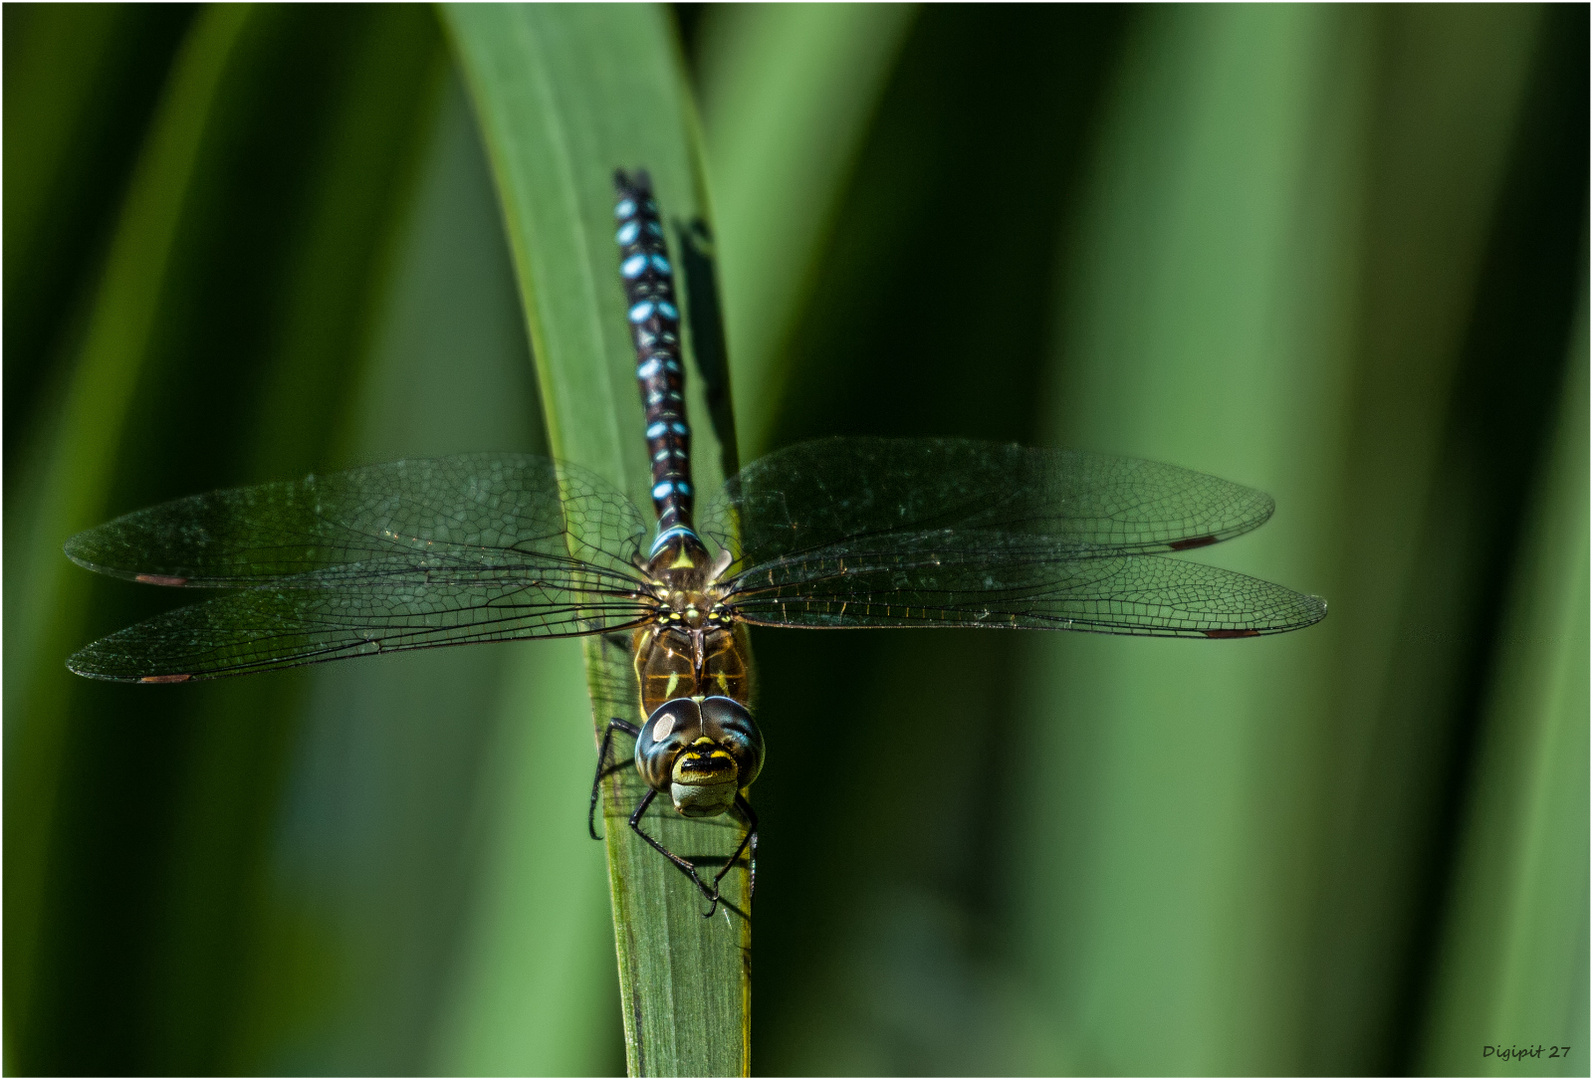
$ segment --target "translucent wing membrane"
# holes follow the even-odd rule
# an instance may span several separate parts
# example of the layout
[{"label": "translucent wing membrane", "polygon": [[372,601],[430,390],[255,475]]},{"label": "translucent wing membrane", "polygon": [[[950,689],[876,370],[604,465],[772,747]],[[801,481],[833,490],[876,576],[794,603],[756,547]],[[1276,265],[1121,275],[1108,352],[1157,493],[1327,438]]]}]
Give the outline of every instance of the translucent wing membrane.
[{"label": "translucent wing membrane", "polygon": [[474,573],[419,571],[394,565],[377,582],[356,574],[325,588],[272,587],[252,589],[176,610],[103,639],[76,653],[67,665],[80,675],[122,681],[178,681],[237,674],[390,651],[527,638],[582,635],[637,625],[651,616],[651,606],[620,595],[606,602],[595,598],[600,582],[583,581],[582,571],[555,570],[533,577],[519,568],[508,574],[489,567]]},{"label": "translucent wing membrane", "polygon": [[865,546],[820,550],[763,563],[738,577],[727,600],[741,619],[754,624],[820,628],[914,627],[941,626],[1060,629],[1157,636],[1234,637],[1276,633],[1308,626],[1326,615],[1326,602],[1261,580],[1182,559],[1153,555],[1111,555],[1081,559],[1076,549],[1040,540],[977,530],[946,530],[880,536]]},{"label": "translucent wing membrane", "polygon": [[960,440],[836,439],[795,446],[759,460],[734,478],[710,511],[708,530],[720,544],[731,544],[732,521],[740,525],[739,574],[726,601],[748,623],[813,627],[961,626],[1071,629],[1146,635],[1245,636],[1300,628],[1324,617],[1324,602],[1272,584],[1199,564],[1157,556],[1235,537],[1267,521],[1274,502],[1261,492],[1176,466],[1090,454]]},{"label": "translucent wing membrane", "polygon": [[401,461],[299,480],[211,492],[138,511],[70,538],[64,550],[78,564],[112,576],[164,585],[198,587],[246,587],[273,581],[301,589],[319,586],[318,572],[389,557],[424,567],[434,562],[482,562],[506,568],[523,556],[532,564],[570,560],[572,550],[581,560],[634,576],[631,560],[647,530],[632,502],[593,474],[534,455],[474,454],[440,459]]},{"label": "translucent wing membrane", "polygon": [[838,438],[796,445],[758,460],[731,480],[708,514],[704,528],[719,544],[730,544],[732,520],[740,520],[740,565],[748,566],[856,540],[950,528],[1050,540],[1052,550],[1074,550],[1099,555],[1167,552],[1189,549],[1240,535],[1264,523],[1274,510],[1271,498],[1262,492],[1188,469],[1140,460],[957,439],[911,439]]},{"label": "translucent wing membrane", "polygon": [[248,591],[175,611],[101,640],[70,658],[69,667],[80,674],[107,679],[159,681],[212,677],[410,648],[592,633],[638,625],[653,611],[637,592],[643,580],[631,561],[645,530],[632,504],[597,478],[531,455],[468,455],[446,459],[400,462],[298,481],[210,493],[139,511],[71,539],[66,552],[82,565],[123,578],[174,586],[246,587]]}]

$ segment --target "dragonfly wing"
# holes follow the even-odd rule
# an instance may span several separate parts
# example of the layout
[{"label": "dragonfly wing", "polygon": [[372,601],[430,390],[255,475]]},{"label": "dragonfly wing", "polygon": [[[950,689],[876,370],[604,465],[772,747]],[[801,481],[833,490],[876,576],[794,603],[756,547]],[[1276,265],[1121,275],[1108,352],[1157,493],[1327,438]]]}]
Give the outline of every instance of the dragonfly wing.
[{"label": "dragonfly wing", "polygon": [[379,560],[317,576],[315,586],[288,580],[177,609],[97,641],[69,658],[68,667],[80,675],[117,681],[170,682],[218,677],[391,651],[470,643],[593,634],[635,626],[650,617],[652,607],[596,569],[547,560],[536,570],[455,563],[417,570],[406,561]]},{"label": "dragonfly wing", "polygon": [[534,455],[474,454],[438,459],[401,461],[286,482],[212,492],[137,511],[69,539],[64,550],[79,565],[114,576],[154,584],[197,587],[246,587],[274,583],[314,589],[332,568],[391,558],[420,565],[431,559],[484,558],[510,566],[518,559],[572,558],[624,572],[647,530],[631,501],[593,474]]},{"label": "dragonfly wing", "polygon": [[738,617],[752,624],[817,628],[912,627],[940,626],[1063,629],[1152,636],[1235,637],[1276,633],[1307,626],[1326,616],[1325,601],[1258,579],[1182,559],[1156,555],[1112,555],[1100,557],[1045,540],[1000,533],[950,529],[877,538],[869,546],[816,551],[759,565],[734,579],[726,600]]},{"label": "dragonfly wing", "polygon": [[951,528],[1046,538],[1103,555],[1180,551],[1241,535],[1267,521],[1275,504],[1265,493],[1198,472],[1159,463],[1078,452],[955,439],[836,438],[795,445],[758,460],[731,479],[705,516],[704,531],[737,554],[743,567],[882,535]]}]

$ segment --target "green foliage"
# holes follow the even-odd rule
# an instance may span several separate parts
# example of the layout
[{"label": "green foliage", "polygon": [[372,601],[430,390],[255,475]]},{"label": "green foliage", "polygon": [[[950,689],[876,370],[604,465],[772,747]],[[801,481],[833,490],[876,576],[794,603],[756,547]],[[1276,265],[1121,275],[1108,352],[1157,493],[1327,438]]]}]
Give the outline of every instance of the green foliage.
[{"label": "green foliage", "polygon": [[[1587,1073],[1587,8],[686,7],[640,8],[205,8],[5,7],[5,1047],[11,1073],[608,1073],[740,1071],[795,1073]],[[1257,641],[1193,642],[967,632],[755,635],[769,763],[753,792],[761,819],[754,1031],[746,1041],[746,922],[704,919],[684,879],[630,841],[626,786],[605,793],[612,904],[603,904],[604,849],[582,827],[597,722],[619,671],[572,641],[440,650],[186,687],[112,687],[70,678],[61,662],[73,648],[174,602],[157,591],[91,578],[59,555],[66,535],[121,512],[194,491],[407,456],[551,448],[641,495],[640,417],[613,264],[608,170],[646,165],[670,219],[714,225],[742,458],[818,434],[968,435],[1154,457],[1267,489],[1280,507],[1268,527],[1200,557],[1328,597],[1332,615],[1310,631]],[[737,460],[726,406],[713,417],[700,379],[689,386],[706,487]],[[1501,1066],[1482,1047],[1571,1045],[1572,1057]],[[693,847],[719,834],[659,816],[665,837]]]}]

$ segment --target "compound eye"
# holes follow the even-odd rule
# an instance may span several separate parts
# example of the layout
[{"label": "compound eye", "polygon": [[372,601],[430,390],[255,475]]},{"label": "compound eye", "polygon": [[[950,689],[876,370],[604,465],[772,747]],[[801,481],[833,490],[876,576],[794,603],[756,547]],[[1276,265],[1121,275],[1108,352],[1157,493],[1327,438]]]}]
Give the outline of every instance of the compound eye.
[{"label": "compound eye", "polygon": [[702,730],[702,718],[698,704],[687,698],[678,698],[666,702],[658,707],[643,725],[637,739],[635,755],[637,767],[646,782],[656,790],[667,791],[674,760],[680,751],[699,736]]},{"label": "compound eye", "polygon": [[705,697],[701,705],[702,729],[704,733],[724,746],[734,757],[739,767],[739,786],[744,788],[751,784],[761,770],[764,756],[764,745],[762,735],[749,710],[739,702],[726,696]]}]

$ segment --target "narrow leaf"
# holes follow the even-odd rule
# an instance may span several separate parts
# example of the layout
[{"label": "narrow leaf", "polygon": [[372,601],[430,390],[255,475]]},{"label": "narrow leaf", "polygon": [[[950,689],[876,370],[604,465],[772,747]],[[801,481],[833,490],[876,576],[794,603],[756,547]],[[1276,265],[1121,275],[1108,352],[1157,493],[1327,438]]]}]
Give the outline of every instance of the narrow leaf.
[{"label": "narrow leaf", "polygon": [[[648,465],[613,235],[613,170],[647,168],[669,227],[669,244],[684,273],[688,407],[694,422],[694,469],[699,490],[714,491],[735,459],[718,337],[695,317],[713,298],[713,285],[690,270],[712,264],[681,248],[691,238],[706,257],[706,226],[692,115],[672,29],[662,9],[621,6],[459,6],[446,9],[488,148],[528,320],[553,455],[597,472],[647,507]],[[602,793],[629,1065],[632,1075],[729,1075],[747,1071],[750,927],[744,873],[726,877],[728,902],[712,920],[700,918],[704,903],[686,878],[625,827],[640,786],[623,772]],[[627,640],[588,639],[585,648],[596,730],[606,729],[609,718],[638,719]],[[659,814],[646,822],[660,842],[689,856],[728,854],[738,840],[734,829]]]}]

